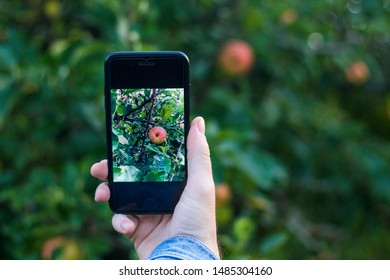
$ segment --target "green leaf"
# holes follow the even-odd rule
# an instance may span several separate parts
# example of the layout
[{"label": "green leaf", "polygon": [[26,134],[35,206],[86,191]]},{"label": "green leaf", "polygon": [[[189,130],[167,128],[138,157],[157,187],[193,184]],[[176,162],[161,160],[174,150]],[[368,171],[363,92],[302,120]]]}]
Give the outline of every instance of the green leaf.
[{"label": "green leaf", "polygon": [[153,162],[151,168],[155,171],[169,172],[171,169],[171,160],[165,155],[155,155],[153,158]]},{"label": "green leaf", "polygon": [[121,116],[124,114],[125,110],[123,107],[118,105],[116,111],[117,114]]},{"label": "green leaf", "polygon": [[140,89],[125,89],[123,90],[124,94],[130,94],[136,92],[140,91],[138,90]]},{"label": "green leaf", "polygon": [[140,170],[133,166],[120,166],[116,167],[113,167],[113,171],[114,179],[115,182],[133,182],[138,181],[141,174]]},{"label": "green leaf", "polygon": [[112,147],[113,151],[117,149],[118,147],[118,142],[119,144],[118,136],[114,133],[114,129],[112,135]]},{"label": "green leaf", "polygon": [[233,230],[235,235],[239,240],[244,241],[248,240],[252,233],[254,229],[254,224],[252,220],[248,217],[241,217],[237,219],[236,220],[233,225]]},{"label": "green leaf", "polygon": [[280,186],[284,184],[287,178],[287,173],[283,166],[270,154],[264,151],[252,149],[241,153],[238,168],[249,177],[262,188],[267,189],[277,186]]},{"label": "green leaf", "polygon": [[180,152],[179,151],[177,157],[179,165],[184,165],[185,163],[185,159],[184,155]]},{"label": "green leaf", "polygon": [[124,125],[128,133],[132,133],[133,132],[133,128],[127,123],[124,124]]},{"label": "green leaf", "polygon": [[285,244],[288,238],[286,233],[284,232],[277,232],[275,233],[270,235],[266,237],[263,241],[260,246],[260,252],[263,253],[263,254],[276,249],[280,247],[284,244]]},{"label": "green leaf", "polygon": [[165,181],[166,177],[167,174],[163,172],[151,171],[144,177],[143,181],[148,182],[154,182]]},{"label": "green leaf", "polygon": [[146,148],[146,150],[149,150],[154,152],[158,154],[163,154],[160,150],[156,148],[151,145],[147,145]]},{"label": "green leaf", "polygon": [[127,139],[122,135],[118,135],[118,139],[119,143],[123,145],[127,145],[129,143]]},{"label": "green leaf", "polygon": [[277,186],[283,186],[287,179],[287,172],[282,164],[272,155],[265,151],[259,149],[251,148],[244,150],[241,147],[236,141],[226,141],[219,144],[218,149],[219,154],[223,154],[221,161],[226,166],[238,169],[241,173],[246,175],[250,180],[261,188],[266,189],[270,189]]},{"label": "green leaf", "polygon": [[180,115],[184,113],[184,105],[182,104],[177,104],[175,109],[175,113],[176,115]]},{"label": "green leaf", "polygon": [[159,148],[161,151],[161,152],[165,154],[165,152],[166,154],[169,149],[169,146],[161,146],[160,144]]},{"label": "green leaf", "polygon": [[171,116],[174,111],[174,107],[169,105],[163,105],[162,107],[162,111],[163,119],[164,121],[168,119]]}]

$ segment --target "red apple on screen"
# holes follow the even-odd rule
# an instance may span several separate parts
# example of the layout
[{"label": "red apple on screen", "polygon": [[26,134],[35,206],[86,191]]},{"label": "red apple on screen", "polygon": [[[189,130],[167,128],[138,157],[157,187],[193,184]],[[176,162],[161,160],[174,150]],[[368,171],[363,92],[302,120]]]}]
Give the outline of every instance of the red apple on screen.
[{"label": "red apple on screen", "polygon": [[148,135],[150,140],[155,144],[160,144],[164,142],[167,136],[166,130],[162,127],[158,126],[156,126],[150,129]]}]

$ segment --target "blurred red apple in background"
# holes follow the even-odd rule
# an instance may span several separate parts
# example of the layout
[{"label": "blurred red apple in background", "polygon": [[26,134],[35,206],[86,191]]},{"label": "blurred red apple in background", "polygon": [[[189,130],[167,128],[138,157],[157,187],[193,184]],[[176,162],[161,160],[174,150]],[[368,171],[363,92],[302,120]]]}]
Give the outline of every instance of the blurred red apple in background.
[{"label": "blurred red apple in background", "polygon": [[296,9],[290,8],[282,12],[279,18],[280,22],[284,24],[289,25],[293,23],[297,20],[298,16],[298,13]]},{"label": "blurred red apple in background", "polygon": [[43,244],[41,252],[42,259],[48,259],[48,260],[53,258],[54,252],[55,250],[63,247],[66,240],[66,239],[60,236],[56,236],[49,239]]},{"label": "blurred red apple in background", "polygon": [[60,236],[54,236],[45,241],[43,245],[42,244],[41,255],[42,259],[50,260],[53,259],[71,260],[82,259],[85,257],[78,243],[74,240]]},{"label": "blurred red apple in background", "polygon": [[226,183],[221,183],[216,186],[216,206],[218,207],[230,201],[231,197],[231,190],[230,186]]},{"label": "blurred red apple in background", "polygon": [[246,42],[239,40],[232,40],[225,43],[225,44],[220,51],[218,59],[219,65],[225,72],[231,75],[238,75],[246,73],[252,68],[254,60],[254,55],[252,47]]},{"label": "blurred red apple in background", "polygon": [[358,60],[357,60],[353,62],[345,69],[345,75],[347,80],[352,83],[358,85],[365,83],[368,79],[370,74],[369,69],[367,65],[364,61]]}]

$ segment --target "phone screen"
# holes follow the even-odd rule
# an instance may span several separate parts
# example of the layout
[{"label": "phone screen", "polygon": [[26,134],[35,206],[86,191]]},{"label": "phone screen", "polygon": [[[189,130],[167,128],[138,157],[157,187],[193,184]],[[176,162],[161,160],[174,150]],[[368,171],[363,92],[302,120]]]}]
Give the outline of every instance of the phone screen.
[{"label": "phone screen", "polygon": [[184,181],[185,175],[184,110],[184,88],[143,88],[139,89],[111,89],[112,138],[113,182],[159,182]]},{"label": "phone screen", "polygon": [[105,97],[108,171],[108,183],[111,191],[110,200],[110,207],[115,213],[137,214],[172,213],[186,184],[187,176],[186,139],[189,127],[189,64],[188,59],[182,52],[122,52],[109,55],[105,63]]}]

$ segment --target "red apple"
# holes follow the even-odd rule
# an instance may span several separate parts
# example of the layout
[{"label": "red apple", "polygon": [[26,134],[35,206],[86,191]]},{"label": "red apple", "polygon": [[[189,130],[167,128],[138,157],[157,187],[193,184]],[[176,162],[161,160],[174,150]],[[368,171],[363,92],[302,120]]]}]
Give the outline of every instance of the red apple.
[{"label": "red apple", "polygon": [[223,183],[218,184],[216,187],[216,206],[218,207],[225,204],[230,201],[232,195],[231,193],[231,189],[229,185],[229,184],[223,182]]},{"label": "red apple", "polygon": [[41,253],[42,259],[51,259],[53,258],[53,254],[56,249],[61,248],[63,247],[66,240],[64,237],[60,236],[55,236],[45,241],[45,243],[43,244]]},{"label": "red apple", "polygon": [[[41,253],[42,259],[59,259],[68,260],[83,259],[84,255],[78,243],[74,240],[70,239],[60,236],[55,236],[45,241],[45,243],[43,244]],[[58,256],[55,256],[54,253],[59,248]]]},{"label": "red apple", "polygon": [[290,8],[286,10],[280,15],[280,16],[279,20],[284,24],[288,25],[292,24],[296,21],[298,17],[298,13],[296,9]]},{"label": "red apple", "polygon": [[155,144],[160,144],[164,142],[167,136],[166,130],[162,127],[158,126],[156,126],[150,129],[148,135],[150,140]]},{"label": "red apple", "polygon": [[370,74],[369,69],[366,63],[360,60],[359,60],[352,62],[345,70],[345,75],[347,80],[352,83],[358,85],[365,83],[368,79]]},{"label": "red apple", "polygon": [[226,43],[222,48],[219,54],[219,66],[227,73],[231,75],[238,75],[246,73],[251,69],[254,61],[254,56],[252,48],[249,44],[243,41],[239,40],[231,40]]}]

